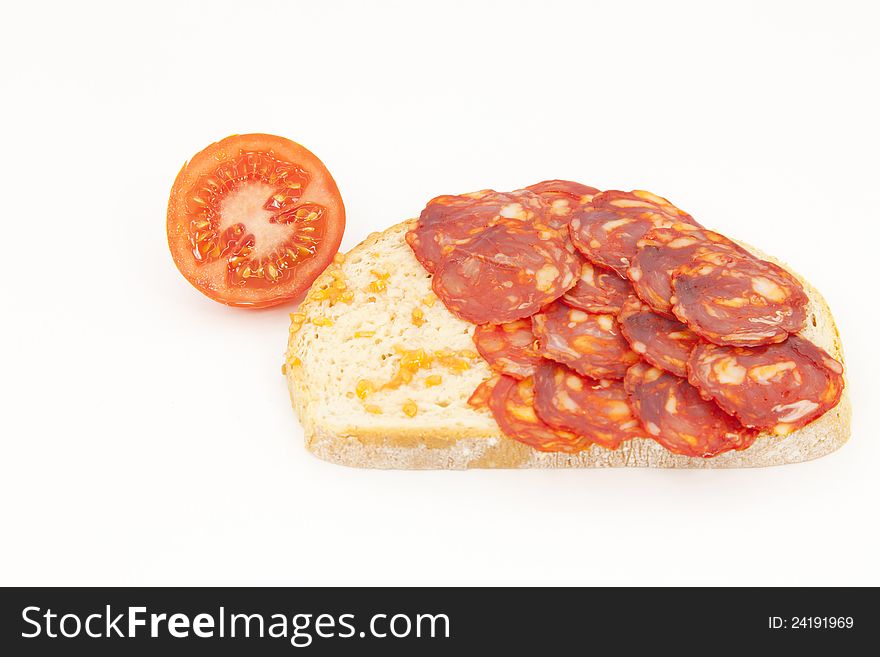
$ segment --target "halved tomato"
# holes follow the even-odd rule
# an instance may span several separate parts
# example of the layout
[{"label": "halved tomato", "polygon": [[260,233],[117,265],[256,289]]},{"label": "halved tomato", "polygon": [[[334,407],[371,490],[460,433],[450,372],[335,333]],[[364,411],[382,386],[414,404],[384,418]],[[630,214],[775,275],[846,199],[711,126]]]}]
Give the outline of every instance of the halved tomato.
[{"label": "halved tomato", "polygon": [[335,182],[323,163],[303,146],[284,138],[265,134],[232,135],[204,149],[183,166],[174,183],[169,200],[167,223],[168,242],[176,265],[189,282],[208,297],[227,305],[257,308],[276,305],[298,297],[329,264],[339,248],[345,225],[345,209]]}]

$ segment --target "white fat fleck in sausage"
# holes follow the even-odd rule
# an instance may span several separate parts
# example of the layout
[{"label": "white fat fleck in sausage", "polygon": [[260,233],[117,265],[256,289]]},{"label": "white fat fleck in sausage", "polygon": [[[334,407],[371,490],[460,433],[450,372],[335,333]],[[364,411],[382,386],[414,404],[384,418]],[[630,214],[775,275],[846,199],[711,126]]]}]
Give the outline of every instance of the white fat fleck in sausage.
[{"label": "white fat fleck in sausage", "polygon": [[552,287],[560,272],[556,267],[551,264],[544,264],[535,274],[536,287],[542,291],[549,291]]},{"label": "white fat fleck in sausage", "polygon": [[757,383],[761,385],[769,385],[773,379],[780,375],[784,374],[785,372],[798,369],[796,363],[792,361],[784,361],[775,363],[753,367],[749,369],[748,376]]},{"label": "white fat fleck in sausage", "polygon": [[730,357],[720,359],[712,364],[712,371],[715,376],[718,383],[726,385],[739,385],[744,382],[747,371],[745,368],[738,364],[735,358]]},{"label": "white fat fleck in sausage", "polygon": [[776,303],[783,303],[787,298],[785,291],[777,284],[767,278],[759,276],[752,277],[752,289],[760,295]]},{"label": "white fat fleck in sausage", "polygon": [[622,218],[614,220],[602,224],[602,229],[607,233],[611,232],[622,226],[624,226],[633,222],[633,220],[628,218]]},{"label": "white fat fleck in sausage", "polygon": [[772,408],[773,412],[778,413],[778,421],[785,423],[789,423],[794,422],[819,408],[819,404],[809,399],[804,399],[784,405],[777,405]]},{"label": "white fat fleck in sausage", "polygon": [[501,217],[510,218],[522,218],[524,215],[524,210],[521,204],[517,203],[512,203],[502,207],[499,213]]}]

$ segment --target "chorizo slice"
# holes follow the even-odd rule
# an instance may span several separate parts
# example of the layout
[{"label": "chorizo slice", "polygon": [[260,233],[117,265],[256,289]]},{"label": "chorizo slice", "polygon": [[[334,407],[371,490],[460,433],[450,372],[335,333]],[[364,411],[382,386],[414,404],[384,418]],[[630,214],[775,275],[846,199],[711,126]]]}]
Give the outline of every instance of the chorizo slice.
[{"label": "chorizo slice", "polygon": [[515,220],[506,220],[486,228],[466,244],[458,245],[452,255],[439,264],[432,279],[433,290],[451,312],[462,319],[477,324],[502,324],[529,316],[560,297],[576,284],[581,271],[580,257],[567,250],[559,232],[549,228],[536,231],[529,225]]},{"label": "chorizo slice", "polygon": [[590,201],[600,191],[595,188],[575,182],[563,180],[547,180],[524,188],[539,195],[548,206],[548,215],[546,222],[554,228],[563,228],[567,226],[573,215],[574,211]]},{"label": "chorizo slice", "polygon": [[646,304],[635,298],[631,298],[624,306],[618,316],[621,331],[633,351],[653,365],[681,377],[687,377],[687,363],[691,352],[701,339],[681,322],[656,313]]},{"label": "chorizo slice", "polygon": [[808,297],[795,277],[777,265],[758,259],[753,256],[730,251],[713,250],[695,255],[690,263],[677,269],[673,275],[672,309],[675,316],[701,337],[716,344],[738,346],[753,346],[781,342],[804,327]]},{"label": "chorizo slice", "polygon": [[616,449],[623,442],[632,438],[645,436],[644,430],[630,408],[622,382],[587,378],[560,364],[545,360],[537,369],[534,378],[535,399],[534,404],[538,416],[554,429],[573,432],[590,438],[594,443],[609,449]]},{"label": "chorizo slice", "polygon": [[800,336],[791,336],[785,342],[753,348],[721,346],[703,342],[695,348],[689,360],[690,381],[706,396],[714,400],[722,409],[738,418],[742,424],[779,435],[785,435],[806,425],[821,416],[839,402],[844,385],[843,366],[822,349]]},{"label": "chorizo slice", "polygon": [[467,400],[467,404],[473,408],[479,410],[489,408],[489,402],[493,389],[500,379],[500,375],[496,374],[481,382]]},{"label": "chorizo slice", "polygon": [[630,368],[624,380],[624,385],[633,409],[649,436],[673,453],[695,457],[709,458],[730,450],[741,450],[751,446],[758,432],[744,427],[732,416],[724,412],[712,401],[704,399],[688,381],[641,361]]},{"label": "chorizo slice", "polygon": [[536,347],[536,339],[533,333],[530,319],[526,318],[503,324],[489,324],[479,325],[474,329],[473,340],[477,350],[495,371],[520,379],[533,375],[538,364],[543,360]]},{"label": "chorizo slice", "polygon": [[619,325],[612,314],[591,314],[556,301],[531,317],[533,330],[538,340],[538,351],[545,357],[566,365],[583,375],[594,378],[623,379],[628,367],[639,360],[639,356],[630,349],[629,345],[620,332]]},{"label": "chorizo slice", "polygon": [[574,453],[582,451],[590,447],[591,441],[588,437],[554,429],[539,418],[534,409],[534,383],[531,377],[518,381],[510,377],[502,375],[492,390],[488,403],[491,411],[502,432],[509,437],[541,451]]},{"label": "chorizo slice", "polygon": [[627,276],[631,282],[636,294],[656,312],[672,317],[672,274],[680,267],[691,262],[697,253],[714,250],[731,250],[747,255],[746,251],[730,240],[720,234],[685,223],[679,223],[666,228],[655,228],[645,234],[637,243],[638,250],[627,271]]},{"label": "chorizo slice", "polygon": [[639,190],[624,192],[615,190],[602,192],[594,196],[591,201],[576,211],[569,224],[570,236],[576,248],[593,263],[613,270],[622,277],[626,277],[626,272],[637,252],[637,242],[651,229],[670,226],[676,223],[686,223],[700,226],[690,215],[671,204],[668,200],[645,191]]},{"label": "chorizo slice", "polygon": [[460,195],[443,195],[432,199],[421,213],[419,218],[406,234],[405,238],[419,262],[431,273],[460,246],[467,245],[486,229],[502,221],[513,221],[543,227],[549,212],[547,204],[536,194],[528,190],[505,193],[487,189]]},{"label": "chorizo slice", "polygon": [[632,285],[612,271],[600,268],[587,261],[583,265],[580,276],[575,286],[563,295],[562,300],[567,305],[590,313],[605,314],[615,314],[619,313],[627,299],[634,296]]}]

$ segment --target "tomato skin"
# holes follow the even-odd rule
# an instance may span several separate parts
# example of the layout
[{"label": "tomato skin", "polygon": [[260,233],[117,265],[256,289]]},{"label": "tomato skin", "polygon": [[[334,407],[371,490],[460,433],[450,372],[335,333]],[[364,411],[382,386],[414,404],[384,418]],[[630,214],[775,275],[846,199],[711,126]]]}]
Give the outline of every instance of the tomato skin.
[{"label": "tomato skin", "polygon": [[[340,245],[345,226],[345,209],[336,183],[320,159],[303,146],[284,138],[266,134],[231,135],[205,148],[183,165],[174,182],[169,199],[166,228],[169,247],[177,268],[194,287],[211,299],[227,305],[246,308],[267,308],[296,300],[330,264]],[[190,217],[187,210],[187,195],[202,175],[208,175],[224,162],[236,157],[243,151],[265,153],[305,169],[312,177],[302,197],[302,202],[313,201],[326,207],[326,229],[314,255],[296,264],[287,279],[272,287],[229,286],[226,280],[226,263],[221,260],[204,264],[196,261],[190,236]]]}]

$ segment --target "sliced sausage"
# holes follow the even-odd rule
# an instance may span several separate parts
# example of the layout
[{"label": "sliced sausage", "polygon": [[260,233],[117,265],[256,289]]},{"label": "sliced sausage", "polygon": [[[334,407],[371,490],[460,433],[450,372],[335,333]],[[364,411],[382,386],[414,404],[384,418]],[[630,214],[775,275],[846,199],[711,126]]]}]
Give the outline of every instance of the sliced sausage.
[{"label": "sliced sausage", "polygon": [[537,367],[534,379],[535,393],[534,405],[538,416],[554,429],[573,432],[590,438],[593,442],[609,449],[616,449],[624,441],[637,437],[645,437],[645,433],[627,402],[627,396],[622,382],[587,378],[560,364],[546,361]]},{"label": "sliced sausage", "polygon": [[569,224],[571,239],[578,250],[593,263],[613,270],[623,278],[636,254],[638,241],[651,229],[681,223],[699,225],[690,215],[679,209],[663,198],[642,190],[624,192],[615,190],[602,192],[594,196],[590,202],[576,211]]},{"label": "sliced sausage", "polygon": [[679,268],[673,275],[673,313],[693,331],[708,341],[723,345],[752,346],[781,342],[791,333],[799,331],[804,328],[808,298],[801,285],[792,275],[777,265],[746,255],[729,251],[709,251],[694,256],[690,263]]},{"label": "sliced sausage", "polygon": [[622,333],[632,349],[653,365],[681,377],[687,377],[687,362],[691,352],[699,341],[699,337],[680,322],[655,313],[647,304],[643,304],[637,298],[632,298],[625,304],[618,317]]},{"label": "sliced sausage", "polygon": [[454,253],[457,247],[467,245],[486,229],[502,221],[513,221],[531,225],[544,226],[549,214],[549,206],[536,194],[528,190],[506,193],[502,193],[491,190],[481,190],[461,195],[443,195],[429,201],[416,223],[406,234],[405,238],[419,261],[429,272],[433,272],[439,264]]},{"label": "sliced sausage", "polygon": [[624,303],[634,295],[631,284],[626,280],[621,278],[613,271],[600,268],[589,262],[584,262],[581,274],[575,286],[563,295],[562,301],[570,306],[587,312],[601,314],[615,314],[619,313]]},{"label": "sliced sausage", "polygon": [[549,216],[546,223],[556,228],[562,228],[567,226],[574,212],[592,199],[595,194],[599,193],[598,189],[579,183],[563,180],[548,180],[524,188],[539,195],[549,207]]},{"label": "sliced sausage", "polygon": [[656,312],[672,317],[672,274],[681,266],[690,263],[696,254],[708,251],[735,251],[747,255],[746,251],[720,234],[688,224],[678,223],[670,227],[653,229],[644,235],[637,245],[638,250],[627,272],[636,294]]},{"label": "sliced sausage", "polygon": [[639,360],[639,356],[630,349],[629,345],[622,335],[616,319],[611,314],[590,314],[556,301],[532,317],[533,330],[538,340],[538,351],[545,357],[564,364],[583,375],[595,378],[622,379],[628,367]]},{"label": "sliced sausage", "polygon": [[822,349],[800,336],[791,336],[785,342],[753,348],[720,346],[704,342],[695,348],[689,359],[690,380],[706,396],[714,399],[721,408],[737,417],[744,425],[780,435],[785,435],[806,425],[834,407],[840,399],[844,385],[843,366]]},{"label": "sliced sausage", "polygon": [[536,366],[543,360],[536,347],[536,339],[533,333],[530,319],[526,318],[499,325],[490,324],[478,325],[475,329],[473,337],[477,350],[493,369],[501,373],[520,379],[534,375]]},{"label": "sliced sausage", "polygon": [[530,316],[545,305],[557,299],[575,285],[580,274],[581,262],[578,256],[567,250],[559,232],[549,228],[537,231],[517,220],[498,221],[465,244],[457,246],[453,255],[443,260],[434,272],[432,287],[445,306],[456,316],[476,324],[501,324]]},{"label": "sliced sausage", "polygon": [[686,380],[642,362],[630,368],[624,381],[624,385],[635,413],[650,436],[672,452],[688,456],[709,458],[727,451],[745,449],[753,443],[758,432],[744,427],[732,416],[725,413],[714,402],[704,399],[696,388]]},{"label": "sliced sausage", "polygon": [[507,436],[541,451],[576,453],[588,448],[591,444],[590,439],[571,432],[555,430],[540,419],[534,410],[534,383],[531,377],[519,381],[502,375],[490,394],[489,407],[502,432]]}]

